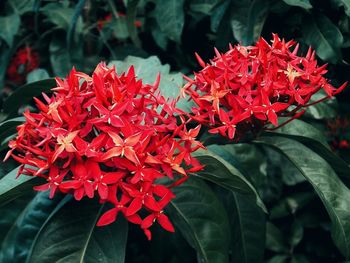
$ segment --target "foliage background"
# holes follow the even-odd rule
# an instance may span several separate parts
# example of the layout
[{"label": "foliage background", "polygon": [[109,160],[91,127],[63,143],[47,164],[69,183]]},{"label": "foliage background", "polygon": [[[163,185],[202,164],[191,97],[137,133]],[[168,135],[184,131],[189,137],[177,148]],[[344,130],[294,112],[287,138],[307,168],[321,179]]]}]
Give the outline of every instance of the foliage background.
[{"label": "foliage background", "polygon": [[[346,0],[155,0],[82,0],[72,1],[9,0],[0,2],[0,79],[2,119],[18,116],[17,107],[11,113],[5,105],[19,105],[32,94],[22,94],[17,101],[7,101],[7,97],[18,89],[20,85],[55,76],[64,77],[73,66],[89,74],[100,61],[126,60],[126,64],[139,63],[139,69],[146,71],[145,76],[152,79],[156,68],[166,73],[164,79],[179,86],[182,82],[181,74],[170,74],[168,70],[190,74],[199,68],[193,52],[199,53],[206,62],[214,55],[214,46],[223,52],[228,49],[228,43],[252,44],[261,36],[270,39],[273,32],[288,40],[293,39],[301,43],[301,51],[305,54],[309,44],[315,49],[320,61],[329,63],[329,76],[336,86],[347,80],[350,75],[350,2]],[[271,263],[344,262],[345,258],[336,247],[330,233],[330,220],[320,200],[302,175],[282,157],[263,145],[239,144],[227,148],[213,149],[219,156],[221,151],[227,151],[222,157],[231,162],[240,164],[240,168],[257,189],[270,214],[248,210],[254,205],[250,199],[238,198],[236,193],[226,200],[232,226],[238,225],[246,232],[240,236],[233,226],[233,251],[259,253],[258,247],[265,246],[263,261]],[[151,242],[147,242],[140,232],[131,226],[126,253],[126,262],[194,262],[196,254],[179,233],[173,235],[160,231]],[[350,140],[347,127],[339,134],[330,133],[327,122],[337,116],[347,117],[349,110],[348,102],[350,93],[348,89],[337,99],[312,108],[302,119],[317,128],[320,136],[326,136],[328,140]],[[19,216],[33,194],[29,193],[0,207],[1,215],[7,215],[0,218],[0,242],[7,238],[3,243],[0,255],[0,262],[16,252],[8,250],[8,243],[14,242],[9,234],[17,227],[25,227],[30,218],[22,218],[13,225],[13,221]],[[39,67],[27,73],[20,64],[16,70],[27,77],[24,83],[14,83],[7,71],[17,51],[24,47],[29,47],[39,54]],[[256,240],[252,247],[242,248],[238,239],[249,238],[250,233],[266,233],[266,240]],[[52,207],[61,199],[48,201],[42,195],[36,197],[43,210]],[[232,262],[253,262],[247,254],[231,254]],[[1,176],[15,167],[12,163],[0,166]],[[349,149],[335,149],[344,159],[349,160]],[[159,58],[143,60],[128,56],[146,58],[154,55]],[[238,212],[246,213],[246,217],[237,217]],[[349,186],[349,177],[342,180]],[[6,147],[2,144],[2,156]],[[167,247],[162,243],[168,239]],[[236,201],[236,207],[229,206]],[[237,205],[244,210],[236,210]],[[210,186],[215,192],[215,185]],[[38,226],[31,231],[38,231]],[[222,199],[228,198],[223,194]],[[69,208],[74,212],[74,207]]]}]

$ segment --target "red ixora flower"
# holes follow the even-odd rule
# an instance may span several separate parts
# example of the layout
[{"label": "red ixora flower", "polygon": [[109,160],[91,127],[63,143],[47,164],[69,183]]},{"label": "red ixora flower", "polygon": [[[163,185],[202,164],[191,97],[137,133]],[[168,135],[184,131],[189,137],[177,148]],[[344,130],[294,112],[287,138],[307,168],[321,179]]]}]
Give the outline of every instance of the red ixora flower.
[{"label": "red ixora flower", "polygon": [[[24,112],[26,122],[18,127],[18,136],[9,143],[10,150],[4,160],[11,156],[22,164],[21,173],[46,179],[47,183],[33,188],[39,191],[50,190],[51,197],[58,191],[73,194],[77,201],[85,197],[92,198],[97,195],[101,202],[109,202],[113,207],[101,216],[97,223],[98,227],[109,224],[116,220],[119,212],[129,221],[140,225],[149,239],[151,238],[150,226],[157,221],[165,230],[174,231],[172,224],[164,213],[164,209],[174,196],[170,188],[184,181],[190,172],[202,169],[202,165],[190,154],[203,146],[190,135],[197,134],[200,127],[188,131],[186,125],[190,120],[181,110],[177,109],[174,100],[165,100],[157,90],[160,79],[159,75],[153,86],[136,79],[134,68],[130,67],[127,73],[118,74],[114,68],[108,68],[104,63],[100,63],[91,77],[73,69],[66,79],[55,78],[58,86],[52,89],[53,93],[51,97],[43,93],[44,102],[35,98],[39,113]],[[158,183],[160,178],[168,178],[170,186]]]},{"label": "red ixora flower", "polygon": [[[218,133],[231,139],[238,140],[244,136],[248,131],[259,132],[270,123],[278,127],[278,116],[284,116],[289,117],[289,121],[300,116],[305,111],[301,109],[333,96],[343,90],[348,83],[344,83],[338,90],[331,85],[323,75],[327,72],[326,65],[318,66],[315,57],[315,52],[309,49],[305,57],[297,55],[299,45],[292,41],[286,42],[274,33],[271,45],[262,38],[253,46],[246,47],[241,45],[231,46],[227,52],[223,54],[215,49],[216,56],[207,64],[196,54],[197,59],[203,69],[195,74],[194,80],[186,77],[188,82],[183,88],[181,94],[188,94],[195,105],[192,110],[193,117],[196,121],[209,127],[209,133]],[[311,96],[323,88],[327,96],[320,101],[309,103]]]},{"label": "red ixora flower", "polygon": [[37,68],[38,68],[39,64],[39,57],[38,53],[34,51],[31,47],[26,47],[19,49],[15,55],[12,59],[8,67],[7,72],[7,78],[12,82],[18,85],[23,84],[28,73]]}]

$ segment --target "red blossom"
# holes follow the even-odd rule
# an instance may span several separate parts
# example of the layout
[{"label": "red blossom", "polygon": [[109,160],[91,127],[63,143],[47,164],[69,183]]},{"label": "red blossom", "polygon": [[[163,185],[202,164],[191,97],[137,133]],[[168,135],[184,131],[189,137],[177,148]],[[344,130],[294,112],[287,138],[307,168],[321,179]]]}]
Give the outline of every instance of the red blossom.
[{"label": "red blossom", "polygon": [[[33,188],[39,191],[50,190],[50,198],[57,191],[73,194],[75,199],[79,200],[85,197],[92,198],[96,196],[103,202],[110,203],[113,207],[101,216],[97,224],[102,227],[115,221],[120,211],[127,220],[141,226],[148,238],[151,237],[150,227],[156,219],[168,232],[175,230],[163,210],[175,196],[170,189],[176,185],[181,184],[191,171],[196,171],[203,168],[191,154],[203,145],[195,139],[199,132],[200,126],[188,131],[186,126],[190,119],[180,110],[176,108],[175,101],[166,99],[158,93],[159,76],[154,85],[144,84],[136,78],[133,66],[125,73],[117,74],[115,68],[108,68],[103,62],[97,66],[91,77],[73,69],[66,79],[56,79],[57,87],[52,89],[53,93],[51,97],[43,94],[44,101],[35,98],[39,113],[31,113],[27,110],[24,114],[26,122],[18,127],[18,136],[9,143],[10,150],[5,159],[11,156],[23,165],[19,173],[46,178],[47,183]],[[169,177],[169,186],[161,185],[155,179]],[[141,214],[146,217],[141,219]]]},{"label": "red blossom", "polygon": [[39,67],[39,56],[37,52],[33,51],[33,49],[29,47],[25,47],[20,49],[19,49],[15,55],[10,62],[10,63],[7,69],[7,78],[12,82],[18,85],[23,84],[25,81],[26,75],[33,70]]},{"label": "red blossom", "polygon": [[217,133],[235,140],[240,140],[248,131],[259,132],[270,123],[278,127],[278,116],[290,117],[289,121],[300,116],[303,108],[310,105],[309,101],[313,94],[323,89],[327,93],[326,97],[312,104],[320,102],[342,91],[348,83],[344,83],[338,90],[332,86],[323,75],[327,72],[326,65],[318,66],[315,57],[315,52],[309,49],[305,57],[297,55],[299,45],[292,41],[286,42],[274,33],[271,45],[262,38],[253,46],[246,47],[241,45],[231,46],[228,52],[222,54],[215,49],[216,56],[207,64],[196,54],[196,58],[203,69],[195,73],[194,79],[184,77],[188,82],[181,90],[182,96],[190,95],[190,99],[196,104],[192,109],[193,118],[199,123],[208,126],[211,133]]}]

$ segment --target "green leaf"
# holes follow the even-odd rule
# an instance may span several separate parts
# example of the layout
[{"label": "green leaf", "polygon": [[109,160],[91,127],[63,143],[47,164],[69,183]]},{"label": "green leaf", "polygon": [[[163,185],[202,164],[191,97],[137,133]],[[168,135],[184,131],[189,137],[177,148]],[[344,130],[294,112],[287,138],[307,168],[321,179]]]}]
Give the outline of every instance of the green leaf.
[{"label": "green leaf", "polygon": [[[257,204],[262,210],[267,211],[264,205],[254,187],[241,173],[238,169],[219,156],[208,150],[206,151],[197,151],[194,155],[201,163],[205,165],[205,169],[195,174],[197,177],[202,178],[218,185],[228,190],[250,196],[254,198]],[[209,148],[214,150],[214,147]]]},{"label": "green leaf", "polygon": [[[47,16],[50,22],[54,24],[58,27],[67,31],[68,31],[71,26],[72,19],[74,15],[74,11],[75,12],[73,8],[66,7],[64,6],[60,3],[49,3],[42,7],[41,9],[42,13]],[[76,24],[76,29],[77,33],[81,33],[83,28],[82,18],[78,16]]]},{"label": "green leaf", "polygon": [[327,142],[327,138],[323,134],[323,133],[311,125],[307,123],[300,120],[292,120],[294,121],[280,128],[273,132],[266,132],[265,134],[272,136],[276,135],[285,137],[297,140],[301,142],[311,149],[316,152],[324,159],[328,162],[339,175],[348,177],[350,173],[350,166],[341,158],[334,153],[330,148]]},{"label": "green leaf", "polygon": [[68,31],[66,37],[66,41],[68,49],[69,50],[73,49],[72,48],[72,44],[74,41],[72,40],[78,40],[79,37],[80,36],[75,34],[76,30],[79,33],[83,32],[82,31],[82,21],[81,14],[85,5],[86,0],[79,0],[79,1],[75,6],[74,12],[72,16],[71,20],[68,27]]},{"label": "green leaf", "polygon": [[337,26],[334,25],[330,19],[320,13],[313,16],[306,16],[303,23],[302,32],[305,40],[307,44],[312,46],[316,50],[317,54],[321,59],[335,63],[339,62],[342,58],[340,49],[342,45],[343,41],[343,37]]},{"label": "green leaf", "polygon": [[0,17],[0,29],[1,27],[0,33],[0,37],[4,40],[5,40],[8,46],[11,47],[12,47],[14,37],[17,33],[19,29],[20,23],[20,16],[17,14],[13,14],[8,16],[2,17],[4,16]]},{"label": "green leaf", "polygon": [[4,139],[5,138],[10,135],[16,133],[16,127],[21,124],[25,121],[24,117],[18,117],[16,118],[10,119],[1,123],[0,124],[0,138]]},{"label": "green leaf", "polygon": [[[3,250],[2,246],[6,245],[3,241],[10,230],[15,221],[25,208],[32,197],[32,193],[28,195],[24,195],[12,201],[7,203],[6,205],[0,206],[0,215],[1,213],[0,222],[0,254],[1,254]],[[0,255],[0,259],[1,261],[1,257]]]},{"label": "green leaf", "polygon": [[160,0],[156,2],[155,14],[156,12],[156,18],[159,26],[162,32],[164,32],[170,39],[179,43],[181,42],[181,37],[184,25],[184,9],[183,11],[184,4],[184,0]]},{"label": "green leaf", "polygon": [[336,245],[346,258],[350,256],[350,221],[348,220],[350,216],[350,191],[341,181],[328,163],[313,151],[296,141],[285,138],[267,137],[263,137],[258,141],[256,142],[273,148],[288,158],[288,159],[305,177],[313,187],[323,203],[332,221],[332,237]]},{"label": "green leaf", "polygon": [[[202,14],[210,15],[214,8],[221,2],[224,2],[221,0],[191,0],[190,5],[190,9],[195,12],[204,13]],[[227,0],[226,2],[228,2]]]},{"label": "green leaf", "polygon": [[230,2],[231,1],[224,1],[214,9],[213,10],[211,16],[211,22],[210,27],[213,32],[217,32],[220,24],[225,14],[228,9]]},{"label": "green leaf", "polygon": [[288,247],[286,244],[283,233],[274,225],[273,224],[268,222],[266,226],[266,248],[272,251],[280,253],[286,252],[288,251]]},{"label": "green leaf", "polygon": [[27,193],[31,191],[32,191],[32,187],[38,183],[38,180],[34,180],[34,178],[30,176],[26,176],[22,175],[17,178],[16,179],[17,175],[19,168],[20,167],[18,167],[0,179],[0,206],[1,206]]},{"label": "green leaf", "polygon": [[301,255],[300,255],[296,254],[298,255],[293,255],[291,260],[290,263],[309,263],[309,260],[305,257],[307,256]]},{"label": "green leaf", "polygon": [[71,263],[80,262],[106,262],[124,262],[127,236],[127,222],[123,217],[119,217],[116,222],[104,227],[97,227],[96,223],[101,214],[103,207],[94,200],[85,200],[79,202],[73,201],[66,204],[47,221],[39,232],[33,244],[31,253],[27,259],[27,262],[40,262],[44,263],[59,262]]},{"label": "green leaf", "polygon": [[176,231],[180,231],[190,245],[196,249],[199,258],[199,262],[210,263],[221,262],[228,262],[228,248],[230,237],[229,223],[225,209],[211,190],[204,182],[196,178],[191,177],[183,184],[173,189],[176,198],[172,200],[168,208],[170,216],[176,227]]},{"label": "green leaf", "polygon": [[66,47],[65,42],[58,38],[59,37],[55,37],[51,40],[49,48],[50,54],[50,60],[54,75],[61,77],[65,77],[69,72],[72,68],[72,64],[70,54]]},{"label": "green leaf", "polygon": [[37,68],[29,73],[26,77],[27,80],[27,84],[38,81],[50,78],[48,73],[45,69],[39,68]]},{"label": "green leaf", "polygon": [[288,240],[290,245],[293,247],[297,246],[299,244],[303,237],[304,231],[303,226],[299,221],[295,220],[292,225],[291,228],[290,235]]},{"label": "green leaf", "polygon": [[248,263],[252,262],[256,263],[263,262],[263,258],[265,246],[266,225],[265,220],[265,216],[260,207],[257,206],[255,200],[245,195],[232,192],[227,197],[229,209],[228,210],[231,219],[232,237],[232,262],[237,263]]},{"label": "green leaf", "polygon": [[258,40],[259,38],[269,11],[269,1],[263,0],[252,0],[254,1],[246,0],[241,1],[237,1],[233,2],[231,18],[231,25],[235,39],[240,42],[244,45],[249,45]]},{"label": "green leaf", "polygon": [[[308,107],[308,109],[304,115],[306,117],[317,119],[326,119],[335,118],[337,115],[338,105],[337,101],[335,97],[332,97],[323,102],[312,105]],[[310,103],[317,101],[323,98],[329,96],[322,90],[320,90],[320,91],[313,95],[310,100]]]},{"label": "green leaf", "polygon": [[12,0],[7,2],[11,7],[14,11],[15,13],[21,15],[27,12],[33,11],[34,10],[34,6],[35,0]]},{"label": "green leaf", "polygon": [[285,263],[289,262],[286,260],[288,260],[288,256],[284,255],[276,255],[274,256],[266,262],[269,263]]},{"label": "green leaf", "polygon": [[28,254],[29,250],[36,235],[42,225],[58,203],[62,198],[57,196],[53,199],[49,199],[49,192],[39,192],[34,198],[23,210],[20,216],[16,219],[12,221],[12,226],[7,234],[0,252],[0,262],[7,263],[5,262],[13,263],[17,262],[19,263],[24,262]]},{"label": "green leaf", "polygon": [[282,0],[289,5],[293,6],[297,6],[305,9],[311,9],[312,7],[312,6],[309,1],[310,0]]},{"label": "green leaf", "polygon": [[346,15],[350,17],[350,1],[346,0],[332,0],[332,2],[336,2],[335,3],[338,7],[343,6],[345,10]]},{"label": "green leaf", "polygon": [[43,92],[51,91],[49,90],[54,87],[55,87],[56,84],[55,79],[51,78],[53,79],[48,79],[34,82],[24,85],[17,89],[4,101],[3,108],[5,113],[10,114],[16,113],[18,109],[20,106],[30,102],[34,96],[39,96]]}]

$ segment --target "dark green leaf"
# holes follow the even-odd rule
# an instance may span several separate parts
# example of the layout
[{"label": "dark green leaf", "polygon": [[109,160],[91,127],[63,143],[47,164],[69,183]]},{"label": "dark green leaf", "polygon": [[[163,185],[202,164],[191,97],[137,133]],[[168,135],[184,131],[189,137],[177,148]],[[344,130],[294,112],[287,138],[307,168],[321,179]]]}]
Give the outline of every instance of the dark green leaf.
[{"label": "dark green leaf", "polygon": [[332,221],[332,238],[339,249],[345,257],[350,257],[350,221],[348,220],[350,216],[350,190],[342,183],[328,163],[313,151],[296,141],[285,138],[269,137],[261,137],[258,143],[271,147],[284,155],[292,162],[311,184],[323,203]]},{"label": "dark green leaf", "polygon": [[276,219],[288,216],[291,214],[295,214],[298,210],[302,208],[315,198],[315,194],[313,193],[306,192],[304,193],[297,193],[289,196],[281,200],[274,206],[270,209],[270,219]]},{"label": "dark green leaf", "polygon": [[[85,4],[86,0],[79,0],[79,1],[75,6],[74,12],[72,16],[71,20],[69,24],[66,40],[68,49],[70,50],[72,48],[72,44],[74,39],[75,34],[77,25],[78,24],[81,26],[82,21],[80,20],[81,18],[81,14]],[[78,23],[79,21],[80,23],[80,24]]]},{"label": "dark green leaf", "polygon": [[14,91],[4,102],[3,106],[4,110],[5,113],[10,114],[16,113],[19,107],[31,101],[34,96],[39,96],[42,92],[46,92],[50,90],[51,88],[55,87],[56,83],[54,79],[45,79],[47,80],[43,80],[30,83],[23,86],[22,86]]},{"label": "dark green leaf", "polygon": [[42,225],[48,217],[60,200],[62,198],[57,198],[57,196],[53,199],[49,198],[49,192],[39,192],[34,198],[24,209],[19,217],[12,221],[12,226],[5,239],[0,253],[0,262],[19,263],[24,262],[28,254],[29,250],[36,235]]},{"label": "dark green leaf", "polygon": [[65,42],[60,39],[56,37],[51,40],[49,48],[50,54],[50,60],[54,75],[61,77],[65,77],[72,68],[72,64],[70,55],[65,45]]},{"label": "dark green leaf", "polygon": [[290,245],[293,247],[297,246],[299,244],[303,237],[304,231],[302,224],[299,221],[295,220],[292,225],[291,228],[290,235],[288,240]]},{"label": "dark green leaf", "polygon": [[265,215],[259,206],[257,206],[254,199],[238,193],[231,192],[231,194],[227,196],[228,202],[228,206],[232,209],[228,209],[229,213],[233,210],[229,215],[232,220],[231,226],[232,230],[232,263],[249,263],[253,262],[256,263],[263,262],[263,258],[265,246],[265,240],[266,230]]},{"label": "dark green leaf", "polygon": [[27,262],[43,262],[41,263],[62,262],[68,263],[85,262],[90,263],[97,262],[102,262],[106,263],[113,262],[124,262],[127,233],[127,222],[123,217],[119,217],[117,221],[105,227],[97,227],[96,223],[101,214],[103,207],[94,200],[86,200],[78,202],[73,201],[66,204],[47,221],[37,235]]},{"label": "dark green leaf", "polygon": [[249,181],[241,174],[239,170],[219,156],[207,150],[208,151],[197,151],[194,156],[203,164],[206,165],[204,169],[196,174],[197,177],[202,178],[209,181],[214,183],[226,189],[231,191],[236,192],[250,196],[255,199],[257,205],[261,207],[265,212],[266,209],[258,194],[255,189]]},{"label": "dark green leaf", "polygon": [[271,223],[267,223],[266,228],[266,248],[272,251],[280,253],[287,252],[288,250],[288,246],[286,245],[286,241],[283,234],[276,226]]},{"label": "dark green leaf", "polygon": [[307,44],[311,45],[316,51],[318,56],[322,59],[335,63],[341,60],[341,53],[340,49],[343,42],[343,37],[341,33],[337,27],[324,15],[319,13],[319,14],[312,16],[307,16],[304,21],[302,29],[303,35]]},{"label": "dark green leaf", "polygon": [[305,9],[311,9],[312,7],[312,6],[309,1],[310,0],[282,0],[289,5],[293,6],[297,6]]},{"label": "dark green leaf", "polygon": [[[67,7],[60,3],[48,3],[42,8],[41,9],[42,13],[46,15],[49,20],[58,27],[68,31],[71,26],[72,19],[74,15],[74,9],[72,8]],[[78,17],[77,20],[76,24],[75,29],[77,32],[82,32],[82,30],[83,26],[81,17]]]},{"label": "dark green leaf", "polygon": [[302,255],[293,255],[292,259],[291,259],[290,263],[309,263],[309,260],[307,260],[306,256]]},{"label": "dark green leaf", "polygon": [[32,191],[32,187],[38,183],[38,180],[34,180],[34,178],[29,176],[22,175],[17,178],[16,178],[19,168],[16,168],[6,175],[0,179],[0,206],[1,206],[31,191]]},{"label": "dark green leaf", "polygon": [[273,257],[266,262],[268,263],[287,263],[288,261],[288,256],[284,255],[277,255]]},{"label": "dark green leaf", "polygon": [[311,125],[307,123],[300,120],[292,120],[294,121],[278,129],[272,133],[269,132],[265,134],[282,136],[300,141],[301,142],[316,152],[329,163],[338,174],[344,176],[349,176],[350,172],[350,168],[348,164],[331,150],[327,142],[327,138],[323,134],[323,133]]},{"label": "dark green leaf", "polygon": [[24,117],[19,117],[11,119],[10,119],[1,123],[0,124],[0,138],[4,139],[5,138],[16,132],[16,127],[21,124],[25,121]]},{"label": "dark green leaf", "polygon": [[211,30],[216,33],[222,20],[229,6],[230,2],[231,1],[224,1],[219,5],[212,11],[211,20]]},{"label": "dark green leaf", "polygon": [[[212,11],[222,0],[191,0],[190,5],[190,9],[195,12],[204,13],[202,14],[210,15]],[[228,2],[227,0],[226,2]]]},{"label": "dark green leaf", "polygon": [[182,32],[184,25],[184,9],[183,11],[184,0],[160,0],[156,2],[156,7],[155,11],[158,24],[160,28],[170,39],[179,43],[181,42],[181,38]]},{"label": "dark green leaf", "polygon": [[172,220],[176,226],[176,230],[181,232],[190,245],[196,249],[199,258],[199,262],[212,263],[219,262],[217,263],[228,262],[228,248],[230,237],[229,223],[226,212],[224,208],[210,188],[202,181],[196,178],[191,178],[184,183],[173,190],[176,197],[171,203],[168,208]]},{"label": "dark green leaf", "polygon": [[25,14],[23,13],[29,12],[34,10],[34,6],[35,0],[12,0],[7,2],[11,7],[14,11],[16,13],[20,15]]},{"label": "dark green leaf", "polygon": [[20,16],[17,14],[13,14],[8,16],[2,17],[0,17],[0,29],[1,27],[0,33],[0,37],[5,40],[9,47],[11,47],[12,46],[14,37],[17,33],[19,29],[20,23]]},{"label": "dark green leaf", "polygon": [[6,205],[0,206],[0,215],[1,213],[0,220],[0,255],[2,251],[2,246],[7,245],[3,243],[3,241],[9,231],[10,231],[11,227],[23,210],[28,204],[32,198],[32,194],[28,194],[30,195],[24,195],[12,201],[7,203]]},{"label": "dark green leaf", "polygon": [[254,1],[246,0],[241,1],[234,1],[232,8],[231,21],[231,25],[235,39],[245,45],[249,45],[258,40],[262,30],[269,11],[269,1],[263,0],[252,0]]}]

